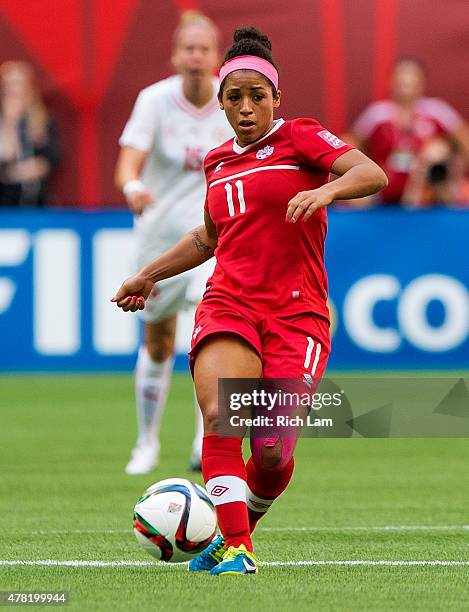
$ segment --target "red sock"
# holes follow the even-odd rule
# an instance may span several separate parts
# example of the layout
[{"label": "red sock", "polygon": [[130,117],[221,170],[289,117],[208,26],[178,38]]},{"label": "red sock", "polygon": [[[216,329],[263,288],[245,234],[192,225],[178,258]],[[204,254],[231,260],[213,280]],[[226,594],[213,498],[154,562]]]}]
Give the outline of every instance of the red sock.
[{"label": "red sock", "polygon": [[242,455],[242,439],[222,437],[216,434],[210,434],[203,437],[202,456],[202,471],[208,494],[215,506],[220,530],[224,538],[226,547],[233,546],[238,547],[243,543],[248,551],[252,551],[252,544],[250,536],[249,522],[246,501],[246,470]]},{"label": "red sock", "polygon": [[255,463],[251,456],[246,465],[246,469],[248,490],[248,512],[250,531],[252,533],[259,519],[263,517],[273,502],[286,488],[292,476],[294,468],[294,458],[292,457],[288,464],[280,470],[267,469]]}]

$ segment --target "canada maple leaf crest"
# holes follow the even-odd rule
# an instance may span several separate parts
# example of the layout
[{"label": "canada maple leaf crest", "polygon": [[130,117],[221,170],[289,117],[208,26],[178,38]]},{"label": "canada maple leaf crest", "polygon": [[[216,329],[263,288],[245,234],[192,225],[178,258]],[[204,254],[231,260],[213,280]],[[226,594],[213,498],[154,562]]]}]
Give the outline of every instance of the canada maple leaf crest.
[{"label": "canada maple leaf crest", "polygon": [[264,159],[271,155],[274,152],[274,148],[268,145],[257,151],[256,156],[257,159]]}]

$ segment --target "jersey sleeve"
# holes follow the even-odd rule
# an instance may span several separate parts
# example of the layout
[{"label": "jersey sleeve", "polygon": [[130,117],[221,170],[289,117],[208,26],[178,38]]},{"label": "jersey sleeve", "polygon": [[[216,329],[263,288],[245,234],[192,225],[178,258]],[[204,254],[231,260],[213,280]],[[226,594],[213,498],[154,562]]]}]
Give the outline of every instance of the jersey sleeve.
[{"label": "jersey sleeve", "polygon": [[158,122],[158,109],[153,100],[152,101],[144,90],[138,96],[130,117],[119,140],[120,146],[130,146],[139,150],[147,152],[151,149],[154,143]]},{"label": "jersey sleeve", "polygon": [[297,119],[292,122],[292,138],[295,150],[298,157],[306,165],[321,169],[330,172],[333,164],[335,160],[353,147],[345,143],[326,129],[316,121],[312,119]]}]

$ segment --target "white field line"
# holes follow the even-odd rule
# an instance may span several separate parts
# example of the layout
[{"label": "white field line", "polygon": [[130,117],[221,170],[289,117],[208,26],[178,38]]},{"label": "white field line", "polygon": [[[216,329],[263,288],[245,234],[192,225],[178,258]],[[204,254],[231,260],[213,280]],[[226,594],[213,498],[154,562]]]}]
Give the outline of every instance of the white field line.
[{"label": "white field line", "polygon": [[[445,532],[458,531],[469,531],[469,525],[385,525],[381,526],[338,526],[334,527],[320,526],[272,527],[258,527],[255,532],[331,532],[335,533],[356,532],[388,532],[439,531]],[[127,529],[79,530],[35,530],[28,533],[34,535],[92,535],[123,534],[132,533],[132,528]]]},{"label": "white field line", "polygon": [[[469,561],[417,560],[403,560],[399,561],[393,560],[335,560],[309,561],[261,562],[258,565],[267,567],[314,566],[416,566],[469,566]],[[153,567],[179,568],[186,565],[185,563],[171,563],[135,561],[128,560],[112,561],[101,561],[91,560],[87,561],[79,560],[48,560],[0,560],[0,566],[38,566],[61,567]]]},{"label": "white field line", "polygon": [[469,531],[469,525],[385,525],[383,526],[353,526],[331,527],[324,526],[312,527],[262,527],[258,528],[259,531],[272,532],[287,532],[291,531],[310,532],[315,532],[319,531],[324,532],[334,532],[373,531],[377,532],[398,531]]}]

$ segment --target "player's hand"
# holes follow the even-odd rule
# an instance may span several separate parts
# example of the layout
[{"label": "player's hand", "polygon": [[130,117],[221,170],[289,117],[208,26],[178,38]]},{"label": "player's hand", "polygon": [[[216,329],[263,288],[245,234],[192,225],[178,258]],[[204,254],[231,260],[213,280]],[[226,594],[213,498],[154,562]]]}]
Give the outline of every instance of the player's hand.
[{"label": "player's hand", "polygon": [[129,207],[136,215],[141,215],[146,208],[148,206],[153,203],[154,199],[151,193],[147,191],[141,190],[143,191],[136,191],[126,196],[126,200]]},{"label": "player's hand", "polygon": [[312,190],[300,192],[289,201],[286,216],[286,222],[291,222],[295,223],[303,214],[303,221],[307,221],[313,214],[318,209],[330,204],[334,199],[329,191],[324,188],[320,188]]},{"label": "player's hand", "polygon": [[126,312],[130,311],[134,312],[138,310],[143,310],[145,305],[145,301],[151,292],[154,286],[154,283],[146,277],[138,274],[136,274],[125,281],[111,300],[111,302],[115,302],[117,306]]}]

